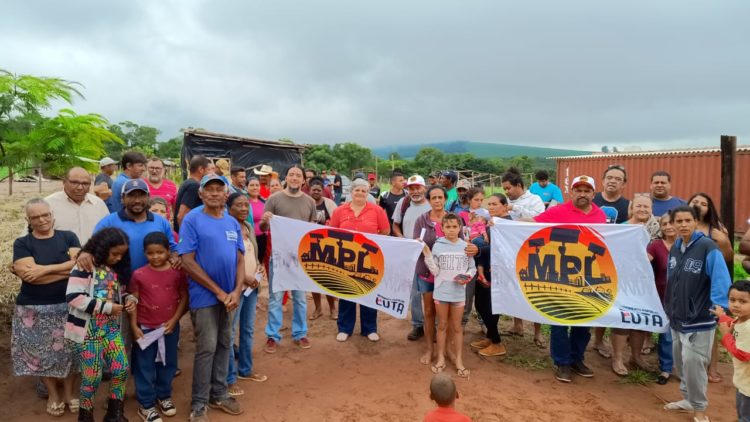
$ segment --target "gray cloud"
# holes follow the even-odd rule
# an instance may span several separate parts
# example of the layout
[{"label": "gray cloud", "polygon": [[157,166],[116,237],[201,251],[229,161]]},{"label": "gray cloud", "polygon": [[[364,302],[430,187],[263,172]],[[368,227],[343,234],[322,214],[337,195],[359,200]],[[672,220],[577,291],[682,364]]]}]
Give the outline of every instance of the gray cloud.
[{"label": "gray cloud", "polygon": [[269,139],[288,137],[306,143],[355,141],[369,146],[457,139],[597,149],[602,145],[682,146],[716,144],[719,134],[738,134],[741,143],[750,143],[750,86],[745,82],[750,69],[748,16],[750,5],[742,0],[714,3],[669,1],[616,3],[591,1],[565,2],[422,1],[365,3],[337,1],[307,2],[143,1],[128,2],[13,2],[4,8],[4,25],[0,27],[2,67],[18,73],[59,76],[84,83],[87,100],[76,103],[77,112],[100,112],[114,122],[130,120],[160,128],[166,138],[176,135],[179,128],[190,126]]}]

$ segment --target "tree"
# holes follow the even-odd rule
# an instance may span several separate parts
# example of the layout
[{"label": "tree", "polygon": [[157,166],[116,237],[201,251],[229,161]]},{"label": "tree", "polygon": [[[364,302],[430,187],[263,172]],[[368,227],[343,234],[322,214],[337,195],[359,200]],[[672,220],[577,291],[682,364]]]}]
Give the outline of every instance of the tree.
[{"label": "tree", "polygon": [[603,153],[608,153],[610,152],[609,147],[605,145],[606,146],[602,146],[601,151]]},{"label": "tree", "polygon": [[109,130],[115,134],[124,141],[124,144],[109,144],[106,148],[107,155],[116,160],[119,160],[125,150],[133,150],[141,152],[148,156],[154,155],[157,147],[157,138],[161,133],[158,129],[148,126],[142,126],[130,121],[126,121],[118,124],[109,126]]},{"label": "tree", "polygon": [[417,153],[414,159],[414,168],[420,175],[426,175],[433,171],[446,169],[448,163],[447,162],[446,157],[439,149],[432,147],[426,147],[420,149]]},{"label": "tree", "polygon": [[115,143],[123,143],[120,139],[107,129],[108,121],[98,114],[79,115],[69,109],[62,109],[57,116],[40,122],[29,134],[25,142],[17,142],[9,146],[14,155],[25,156],[28,164],[33,167],[52,174],[62,174],[71,167],[81,166],[91,171],[95,171],[99,168],[95,162],[85,161],[80,158],[98,158],[104,154],[104,144],[108,142]]},{"label": "tree", "polygon": [[162,142],[157,143],[156,150],[156,155],[160,157],[160,158],[175,159],[179,160],[181,153],[183,142],[183,136],[178,136]]},{"label": "tree", "polygon": [[331,151],[337,162],[341,163],[340,168],[349,170],[362,168],[370,166],[373,164],[373,155],[370,149],[359,145],[355,143],[345,143],[341,144],[335,144]]},{"label": "tree", "polygon": [[[61,101],[71,105],[75,97],[84,98],[79,90],[80,84],[59,78],[19,75],[0,69],[0,165],[9,167],[9,193],[12,194],[13,170],[20,166],[28,165],[29,156],[27,152],[32,150],[31,145],[39,146],[34,139],[39,135],[30,136],[33,131],[51,123],[43,116],[43,112],[49,109],[53,101]],[[84,126],[80,124],[73,127],[80,129]],[[59,119],[57,123],[66,123]]]}]

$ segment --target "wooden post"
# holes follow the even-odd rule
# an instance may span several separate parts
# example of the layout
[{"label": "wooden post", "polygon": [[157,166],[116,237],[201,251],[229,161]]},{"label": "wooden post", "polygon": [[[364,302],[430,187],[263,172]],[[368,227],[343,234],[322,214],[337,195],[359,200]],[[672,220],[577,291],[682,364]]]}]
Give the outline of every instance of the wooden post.
[{"label": "wooden post", "polygon": [[[734,249],[735,219],[735,175],[736,153],[736,136],[721,135],[721,203],[720,212],[722,221],[726,227],[731,245]],[[733,267],[729,266],[729,272],[733,280]]]}]

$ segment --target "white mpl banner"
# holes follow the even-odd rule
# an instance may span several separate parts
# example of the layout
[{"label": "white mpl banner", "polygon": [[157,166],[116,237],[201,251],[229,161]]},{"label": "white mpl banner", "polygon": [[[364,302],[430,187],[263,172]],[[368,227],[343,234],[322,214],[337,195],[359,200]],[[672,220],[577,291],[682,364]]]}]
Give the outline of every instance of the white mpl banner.
[{"label": "white mpl banner", "polygon": [[329,227],[274,215],[271,219],[273,291],[298,290],[326,294],[349,300],[403,319],[407,314],[416,263],[423,246],[415,240],[364,233]]},{"label": "white mpl banner", "polygon": [[656,290],[653,272],[645,250],[650,238],[642,226],[622,224],[567,224],[520,223],[497,218],[491,230],[492,304],[493,313],[508,315],[543,324],[579,326],[599,326],[662,332],[668,330],[669,324]]}]

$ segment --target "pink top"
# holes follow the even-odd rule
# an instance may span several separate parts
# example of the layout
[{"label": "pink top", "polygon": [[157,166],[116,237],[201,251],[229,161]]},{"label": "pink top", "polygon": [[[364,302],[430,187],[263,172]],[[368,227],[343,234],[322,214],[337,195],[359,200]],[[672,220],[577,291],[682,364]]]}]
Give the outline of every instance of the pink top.
[{"label": "pink top", "polygon": [[549,208],[545,211],[533,218],[536,222],[549,223],[578,223],[585,224],[606,223],[606,215],[598,206],[592,203],[592,208],[589,213],[585,213],[575,207],[570,200],[564,204]]},{"label": "pink top", "polygon": [[173,215],[171,211],[175,206],[176,197],[177,193],[177,188],[175,184],[171,180],[164,178],[160,187],[156,189],[146,178],[145,180],[149,187],[151,197],[157,196],[163,198],[168,204],[168,212]]},{"label": "pink top", "polygon": [[474,223],[471,223],[470,229],[471,229],[470,235],[470,239],[472,240],[476,238],[481,237],[486,233],[486,225],[483,221],[478,221]]},{"label": "pink top", "polygon": [[164,271],[158,271],[147,265],[138,269],[133,273],[128,288],[131,293],[137,293],[139,297],[137,308],[137,324],[152,328],[159,327],[173,317],[177,309],[181,293],[187,295],[187,279],[183,272],[170,268]]},{"label": "pink top", "polygon": [[254,200],[250,199],[251,213],[254,225],[255,235],[258,236],[264,233],[260,230],[260,222],[263,216],[265,204],[262,200]]}]

